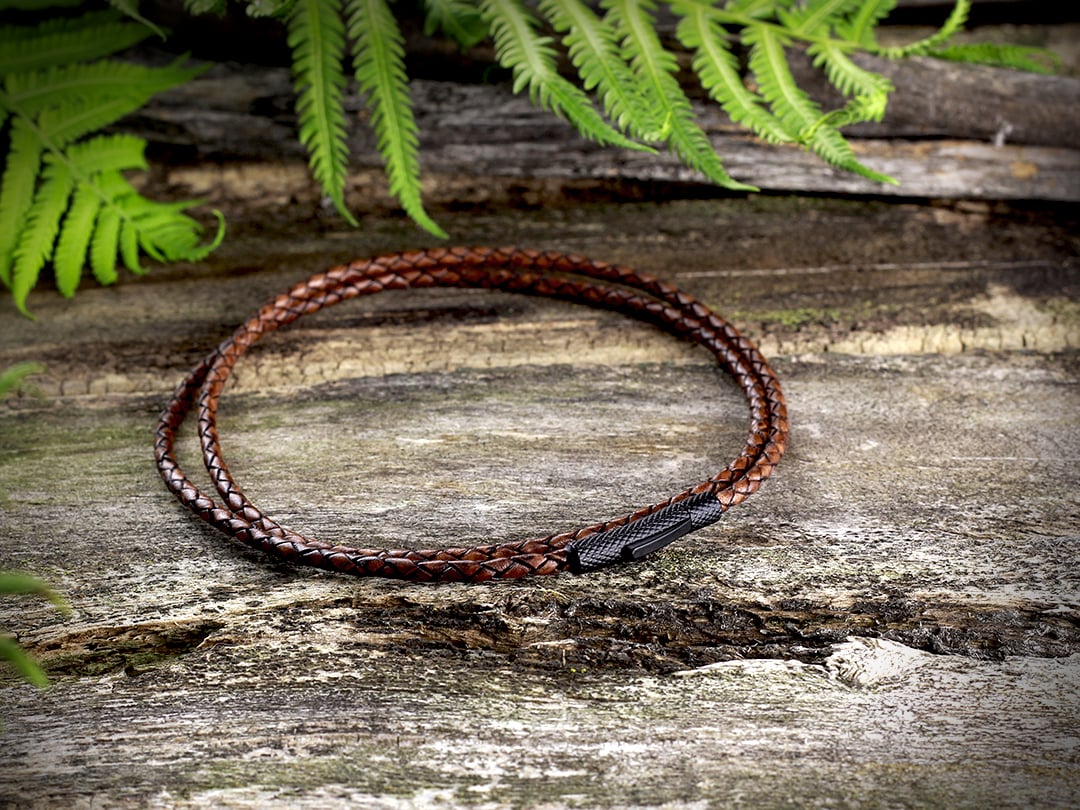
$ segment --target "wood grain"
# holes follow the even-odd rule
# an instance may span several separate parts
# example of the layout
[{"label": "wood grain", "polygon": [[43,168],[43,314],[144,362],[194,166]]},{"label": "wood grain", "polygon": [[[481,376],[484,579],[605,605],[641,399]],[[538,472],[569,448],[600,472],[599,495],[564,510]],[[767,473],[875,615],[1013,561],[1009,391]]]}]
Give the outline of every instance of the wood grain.
[{"label": "wood grain", "polygon": [[[273,563],[194,522],[159,484],[149,451],[155,414],[183,370],[269,295],[337,261],[416,245],[416,232],[399,218],[368,219],[360,232],[304,223],[301,203],[267,226],[260,211],[231,217],[232,237],[209,262],[81,293],[73,304],[44,289],[30,297],[38,321],[0,318],[0,363],[44,359],[39,395],[12,399],[0,415],[0,567],[28,568],[56,585],[75,609],[69,621],[34,600],[0,601],[0,622],[45,663],[57,684],[45,693],[5,680],[0,801],[31,807],[424,807],[796,806],[809,802],[837,806],[1069,807],[1080,794],[1080,618],[1077,387],[1078,271],[1074,222],[1062,211],[763,199],[552,207],[529,212],[445,215],[445,224],[463,243],[516,242],[618,260],[673,279],[768,346],[790,401],[792,448],[768,486],[717,524],[637,566],[608,573],[488,586],[427,587],[345,579]],[[697,352],[639,323],[570,305],[473,291],[419,291],[350,302],[275,335],[243,361],[222,409],[223,449],[251,497],[278,518],[319,536],[421,543],[530,535],[627,510],[712,471],[740,446],[746,418],[738,392]],[[197,465],[190,435],[182,452]]]}]

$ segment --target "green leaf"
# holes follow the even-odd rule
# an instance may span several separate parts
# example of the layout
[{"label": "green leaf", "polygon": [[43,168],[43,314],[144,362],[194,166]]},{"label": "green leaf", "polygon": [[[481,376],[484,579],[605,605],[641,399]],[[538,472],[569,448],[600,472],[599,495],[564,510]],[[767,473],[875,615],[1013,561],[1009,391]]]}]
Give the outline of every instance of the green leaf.
[{"label": "green leaf", "polygon": [[642,93],[633,73],[620,54],[616,31],[597,17],[589,7],[579,0],[541,0],[539,10],[559,33],[563,33],[563,43],[586,91],[595,91],[602,101],[606,115],[622,129],[643,140],[660,140],[663,127],[663,119],[658,110],[652,108],[646,95]]},{"label": "green leaf", "polygon": [[897,4],[897,0],[863,0],[849,17],[837,25],[837,31],[838,35],[849,41],[868,48],[877,48],[877,43],[875,33],[876,26],[889,15]]},{"label": "green leaf", "polygon": [[155,34],[163,41],[166,37],[166,32],[161,28],[140,14],[138,8],[138,0],[108,0],[109,4],[118,11],[130,18],[142,24]]},{"label": "green leaf", "polygon": [[[19,389],[26,377],[41,372],[44,368],[43,364],[32,362],[19,362],[0,372],[0,399]],[[0,593],[15,593],[26,592],[18,589],[26,587],[25,581],[17,578],[29,576],[15,572],[0,572]],[[9,575],[14,576],[16,579],[6,579]]]},{"label": "green leaf", "polygon": [[[803,91],[798,87],[790,71],[784,50],[789,41],[770,26],[756,25],[747,28],[743,33],[743,41],[750,46],[749,64],[772,111],[788,130],[799,133],[799,140],[827,162],[878,182],[892,183],[896,181],[861,164],[856,158],[853,150],[834,125],[834,118],[823,114],[819,106]],[[836,116],[866,114],[869,110],[861,110],[855,105]],[[856,103],[863,103],[860,96]]]},{"label": "green leaf", "polygon": [[760,88],[761,95],[768,101],[774,115],[781,120],[786,130],[794,132],[803,132],[816,124],[822,116],[820,107],[810,99],[808,95],[798,87],[788,65],[784,48],[790,41],[770,26],[756,25],[746,29],[742,36],[743,42],[750,46],[749,65]]},{"label": "green leaf", "polygon": [[129,98],[135,105],[141,105],[155,94],[187,82],[207,69],[210,65],[200,65],[188,68],[181,67],[186,58],[182,56],[168,66],[155,68],[111,60],[101,60],[88,64],[68,64],[10,75],[5,78],[5,104],[25,117],[36,118],[43,110],[64,105],[78,106],[86,102],[87,97],[109,98],[118,97]]},{"label": "green leaf", "polygon": [[286,19],[293,9],[295,5],[295,0],[248,0],[246,11],[249,16],[254,18],[265,17],[275,17],[281,19]]},{"label": "green leaf", "polygon": [[584,92],[558,74],[555,53],[551,45],[552,39],[536,34],[537,20],[518,0],[480,0],[481,11],[490,26],[495,40],[496,56],[500,64],[513,72],[513,92],[517,93],[526,88],[533,102],[568,120],[584,137],[606,144],[641,150],[645,147],[627,138],[608,124],[596,110]]},{"label": "green leaf", "polygon": [[933,51],[941,49],[953,36],[961,30],[969,15],[971,7],[971,0],[957,0],[949,17],[940,29],[931,35],[921,40],[902,46],[878,49],[877,52],[888,58],[897,59],[910,56],[925,55]]},{"label": "green leaf", "polygon": [[35,285],[42,267],[51,257],[63,213],[67,209],[74,182],[70,169],[51,154],[45,156],[42,180],[29,210],[14,252],[11,289],[17,308],[24,314],[29,314],[26,308],[26,301],[30,291]]},{"label": "green leaf", "polygon": [[[21,595],[37,595],[50,601],[65,616],[70,615],[70,609],[66,601],[45,582],[29,574],[19,571],[0,571],[0,594]],[[19,372],[23,377],[28,373],[34,373],[43,369],[39,364],[25,363],[15,367],[23,369]],[[3,383],[0,381],[0,390],[3,390]],[[11,368],[5,374],[10,373]],[[4,375],[0,375],[1,381]]]},{"label": "green leaf", "polygon": [[734,180],[728,175],[707,137],[695,121],[691,104],[674,76],[678,67],[674,55],[663,48],[655,31],[655,23],[650,13],[654,6],[653,0],[606,0],[601,4],[607,11],[607,17],[620,36],[624,52],[629,56],[632,69],[653,103],[658,104],[668,128],[667,143],[686,165],[702,173],[717,184],[730,189],[744,191],[757,191],[755,187]]},{"label": "green leaf", "polygon": [[[845,96],[862,96],[886,98],[894,89],[892,82],[886,77],[861,68],[853,62],[843,47],[835,42],[830,41],[812,44],[807,52],[812,58],[814,66],[823,69],[830,82]],[[884,105],[880,111],[884,114]]]},{"label": "green leaf", "polygon": [[447,234],[431,219],[422,205],[417,126],[414,119],[405,69],[404,39],[385,0],[348,0],[349,20],[349,34],[354,40],[353,53],[355,74],[360,91],[366,94],[372,125],[376,132],[378,149],[385,162],[390,189],[410,217],[427,231],[441,238],[447,238]]},{"label": "green leaf", "polygon": [[40,689],[48,686],[49,682],[44,670],[30,657],[14,639],[9,636],[0,635],[0,660],[7,661],[24,680]]},{"label": "green leaf", "polygon": [[211,13],[220,15],[226,13],[227,5],[225,0],[184,0],[184,7],[187,12],[194,16]]},{"label": "green leaf", "polygon": [[90,252],[90,262],[93,275],[100,284],[109,285],[117,282],[116,264],[121,224],[120,212],[115,207],[103,208],[98,217],[91,241]]},{"label": "green leaf", "polygon": [[105,98],[87,99],[45,109],[38,115],[36,123],[39,138],[51,149],[58,150],[89,133],[103,128],[141,107],[146,100],[132,97],[115,96]]},{"label": "green leaf", "polygon": [[32,203],[41,164],[42,145],[33,129],[24,119],[15,118],[10,129],[10,143],[8,157],[0,185],[0,278],[6,286],[11,287],[11,264],[19,233]]},{"label": "green leaf", "polygon": [[296,107],[299,118],[300,141],[307,147],[311,172],[340,214],[352,225],[359,224],[345,206],[344,195],[347,166],[346,132],[342,96],[346,81],[342,64],[345,48],[345,25],[341,17],[340,0],[298,0],[288,19],[288,44],[292,51],[294,83],[299,96]]},{"label": "green leaf", "polygon": [[463,0],[424,0],[423,4],[425,13],[424,34],[429,37],[439,30],[449,36],[463,49],[472,47],[487,37],[489,33],[488,28],[474,4]]},{"label": "green leaf", "polygon": [[130,219],[123,222],[120,231],[120,254],[125,265],[130,272],[142,276],[146,271],[141,265],[139,259],[139,231],[135,220]]},{"label": "green leaf", "polygon": [[863,0],[807,0],[805,2],[788,10],[778,5],[778,11],[792,35],[809,35],[817,33],[827,33],[836,18],[855,10],[863,4]]},{"label": "green leaf", "polygon": [[151,32],[140,24],[121,21],[115,12],[110,10],[87,13],[75,19],[62,18],[50,20],[32,28],[9,26],[0,27],[0,40],[5,46],[0,57],[0,76],[6,76],[20,72],[53,66],[88,61],[117,52],[133,45],[149,36]]},{"label": "green leaf", "polygon": [[726,43],[726,32],[702,6],[694,4],[678,4],[673,7],[677,14],[684,15],[675,32],[681,43],[694,53],[692,67],[710,96],[720,104],[732,120],[750,128],[761,138],[772,143],[789,142],[797,138],[797,133],[787,132],[781,121],[763,108],[764,100],[747,88],[739,72],[738,60]]},{"label": "green leaf", "polygon": [[972,43],[950,46],[929,52],[930,56],[945,60],[999,67],[1009,68],[1048,75],[1052,75],[1060,72],[1062,63],[1061,57],[1051,51],[1041,48],[992,43]]},{"label": "green leaf", "polygon": [[65,217],[53,257],[54,270],[58,289],[61,294],[69,298],[73,296],[79,284],[95,222],[102,204],[97,190],[87,185],[80,185],[75,191],[71,205]]}]

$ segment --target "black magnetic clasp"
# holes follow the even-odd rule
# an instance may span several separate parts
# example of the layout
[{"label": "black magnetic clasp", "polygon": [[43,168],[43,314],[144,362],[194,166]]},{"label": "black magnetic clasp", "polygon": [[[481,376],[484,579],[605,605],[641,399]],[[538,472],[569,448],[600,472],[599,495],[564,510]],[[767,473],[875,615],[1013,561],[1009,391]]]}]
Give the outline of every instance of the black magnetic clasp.
[{"label": "black magnetic clasp", "polygon": [[629,562],[642,559],[647,555],[668,545],[693,530],[693,525],[688,514],[678,522],[669,526],[658,526],[642,537],[628,541],[622,548],[621,555],[623,560]]},{"label": "black magnetic clasp", "polygon": [[569,568],[574,573],[583,573],[621,562],[637,561],[693,531],[718,519],[723,510],[716,498],[708,493],[702,493],[665,507],[640,519],[604,532],[599,532],[568,544],[567,551]]}]

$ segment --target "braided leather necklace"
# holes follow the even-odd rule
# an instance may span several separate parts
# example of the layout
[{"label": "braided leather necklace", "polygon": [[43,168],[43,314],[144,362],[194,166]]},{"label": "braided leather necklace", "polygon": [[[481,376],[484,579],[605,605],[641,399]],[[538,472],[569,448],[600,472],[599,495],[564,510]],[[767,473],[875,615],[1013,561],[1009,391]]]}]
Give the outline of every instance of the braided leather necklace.
[{"label": "braided leather necklace", "polygon": [[[580,574],[620,562],[637,560],[688,533],[718,520],[724,511],[753,494],[774,469],[784,451],[788,433],[786,406],[777,378],[757,349],[727,322],[672,285],[624,267],[565,254],[518,249],[473,247],[430,249],[356,261],[314,276],[267,303],[187,375],[173,394],[157,425],[154,444],[157,466],[168,488],[196,515],[237,540],[288,561],[351,574],[429,581],[476,581],[569,571]],[[483,288],[555,298],[613,310],[655,323],[668,332],[705,346],[741,386],[751,409],[750,429],[743,452],[716,475],[659,503],[598,524],[540,538],[494,545],[416,550],[352,548],[308,538],[272,520],[247,499],[223,460],[216,425],[217,405],[225,383],[239,357],[262,336],[315,311],[347,299],[388,290],[437,286]],[[177,431],[192,408],[198,412],[198,430],[206,469],[221,499],[220,504],[197,488],[178,465],[174,450]]]}]

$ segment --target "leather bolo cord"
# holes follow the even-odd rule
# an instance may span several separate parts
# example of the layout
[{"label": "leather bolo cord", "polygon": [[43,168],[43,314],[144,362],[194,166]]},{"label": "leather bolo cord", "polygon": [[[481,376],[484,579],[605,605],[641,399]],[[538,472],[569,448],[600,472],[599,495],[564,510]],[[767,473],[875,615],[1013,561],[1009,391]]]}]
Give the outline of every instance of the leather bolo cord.
[{"label": "leather bolo cord", "polygon": [[[628,268],[566,254],[509,248],[432,248],[356,261],[310,278],[264,305],[187,375],[174,392],[157,425],[155,445],[156,464],[168,488],[191,512],[235,539],[284,560],[350,574],[434,582],[475,581],[568,571],[580,573],[643,557],[691,531],[717,521],[724,511],[752,495],[772,472],[784,452],[788,434],[786,406],[777,377],[755,347],[722,318],[670,284]],[[350,298],[392,290],[423,287],[485,288],[554,298],[616,311],[656,324],[672,334],[704,346],[737,381],[748,401],[752,418],[744,449],[738,457],[712,477],[658,503],[597,524],[539,538],[499,544],[428,549],[353,548],[309,538],[272,520],[249,500],[231,474],[222,455],[215,419],[222,390],[238,358],[262,336],[320,309]],[[175,438],[190,410],[196,409],[204,463],[221,502],[200,491],[187,477],[175,458]]]}]

